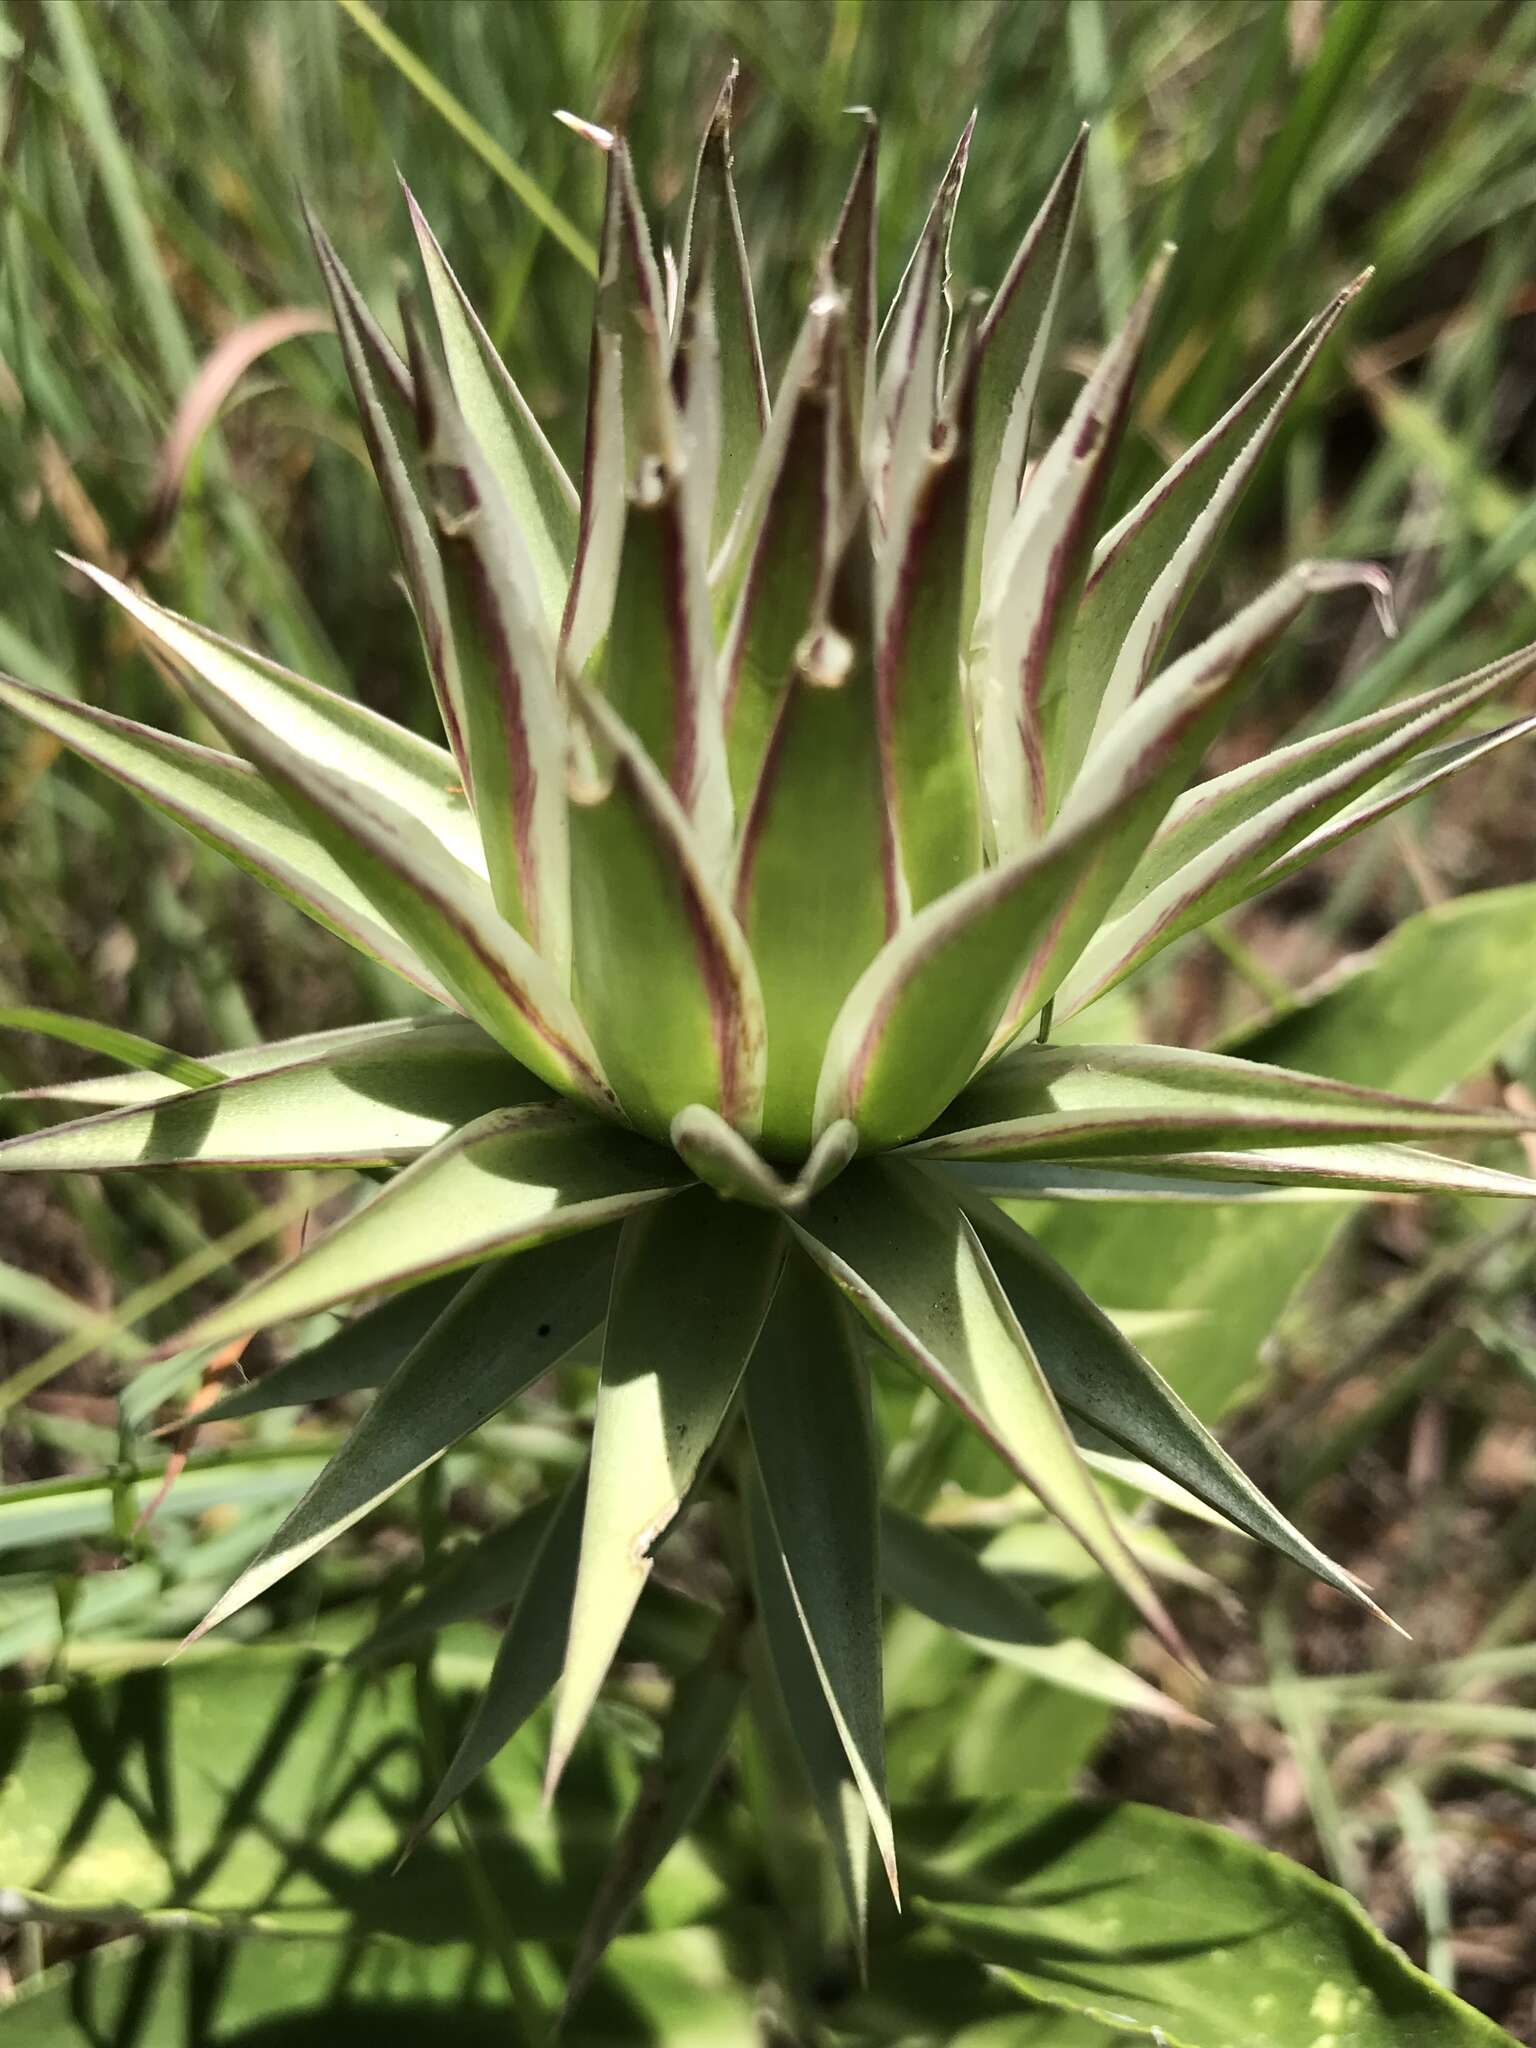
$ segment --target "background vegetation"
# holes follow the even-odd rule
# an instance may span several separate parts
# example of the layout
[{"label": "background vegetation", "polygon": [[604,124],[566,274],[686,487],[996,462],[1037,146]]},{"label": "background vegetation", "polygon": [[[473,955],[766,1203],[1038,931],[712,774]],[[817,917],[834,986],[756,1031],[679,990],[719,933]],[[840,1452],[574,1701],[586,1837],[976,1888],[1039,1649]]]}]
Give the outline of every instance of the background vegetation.
[{"label": "background vegetation", "polygon": [[[300,185],[379,305],[409,242],[391,166],[403,168],[562,455],[577,456],[600,167],[549,115],[563,105],[630,132],[650,203],[675,232],[699,128],[731,54],[743,61],[736,159],[770,363],[777,361],[853,153],[852,102],[882,114],[887,286],[961,122],[981,110],[954,255],[960,280],[992,283],[1082,118],[1093,120],[1087,208],[1095,240],[1075,275],[1058,403],[1161,237],[1180,245],[1124,471],[1181,447],[1348,276],[1377,269],[1252,493],[1204,609],[1226,609],[1301,552],[1375,556],[1395,570],[1403,635],[1317,626],[1271,667],[1239,746],[1254,753],[1295,720],[1344,716],[1455,674],[1536,634],[1536,9],[1493,0],[394,0],[9,0],[0,11],[0,663],[24,678],[165,723],[165,687],[55,560],[59,548],[141,574],[157,597],[411,719],[432,711],[350,406],[294,197]],[[1536,2043],[1536,1652],[1531,1651],[1536,1284],[1531,1223],[1439,1203],[1277,1206],[1243,1215],[1084,1206],[1048,1222],[1049,1242],[1103,1299],[1140,1315],[1149,1350],[1296,1516],[1364,1577],[1415,1638],[1402,1646],[1200,1531],[1149,1532],[1224,1695],[1216,1733],[1116,1723],[1013,1668],[984,1668],[910,1616],[892,1634],[893,1775],[908,1791],[1059,1790],[1078,1779],[1226,1823],[1327,1871],[1441,1979]],[[163,1503],[164,1454],[141,1432],[190,1390],[135,1356],[305,1227],[323,1184],[210,1176],[5,1185],[0,1252],[0,1657],[16,1679],[134,1661],[136,1644],[186,1627],[317,1467],[335,1420],[302,1409],[208,1430]],[[1273,1012],[1256,1044],[1297,1065],[1430,1094],[1471,1076],[1486,1096],[1536,1088],[1536,755],[1517,747],[1174,958],[1140,993],[1163,1034],[1202,1044]],[[0,732],[0,1006],[74,1009],[192,1053],[367,1016],[385,999],[361,966],[105,782],[13,728]],[[255,1631],[320,1618],[359,1588],[396,1600],[416,1566],[422,1504],[409,1501],[252,1616]],[[493,1521],[554,1453],[535,1416],[483,1431],[427,1506],[426,1540]],[[347,1835],[340,1791],[319,1893],[411,1932],[434,1895],[430,1869],[387,1893],[377,1871],[388,1842]],[[225,1839],[179,1779],[178,1826],[203,1843],[208,1911],[279,1885],[280,1844]],[[284,1666],[223,1695],[210,1662],[199,1741],[281,1706]],[[0,1037],[0,1087],[20,1088],[88,1063],[43,1035]],[[930,1429],[910,1497],[989,1487],[959,1444]],[[83,1937],[0,1925],[0,1966],[17,1982]],[[716,1878],[674,1859],[647,1910],[659,1927],[690,1918]],[[59,1829],[102,1767],[81,1729],[59,1733]],[[1107,1643],[1124,1631],[1112,1600],[1089,1578],[1066,1598]],[[633,2009],[662,2011],[689,1964],[675,1956]],[[623,1790],[594,1786],[589,1859]],[[1337,992],[1311,1004],[1300,993],[1342,967]],[[126,1695],[119,1741],[148,1740]],[[420,1995],[452,1985],[442,1948]],[[399,1737],[381,1693],[373,1742]],[[1073,1564],[1035,1561],[1057,1590]],[[209,358],[244,373],[199,383]]]}]

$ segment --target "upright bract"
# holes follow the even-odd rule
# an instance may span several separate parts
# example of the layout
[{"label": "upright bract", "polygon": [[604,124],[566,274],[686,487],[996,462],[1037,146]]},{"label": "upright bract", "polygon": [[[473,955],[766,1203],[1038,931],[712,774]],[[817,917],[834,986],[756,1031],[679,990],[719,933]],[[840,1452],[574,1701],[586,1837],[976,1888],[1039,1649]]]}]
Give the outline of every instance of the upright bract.
[{"label": "upright bract", "polygon": [[273,1382],[271,1401],[383,1384],[364,1424],[203,1625],[231,1616],[586,1341],[601,1348],[589,1460],[523,1554],[505,1647],[434,1813],[553,1690],[552,1789],[620,1647],[649,1611],[656,1546],[713,1474],[751,1599],[723,1614],[706,1661],[678,1685],[679,1736],[663,1750],[664,1812],[680,1828],[729,1740],[741,1626],[775,1675],[861,1936],[870,1842],[897,1883],[881,1724],[881,1588],[995,1633],[1052,1682],[1175,1713],[1088,1645],[1061,1645],[1046,1615],[962,1548],[879,1506],[880,1455],[865,1367],[878,1345],[954,1406],[1180,1655],[1180,1641],[1092,1463],[1108,1441],[1350,1599],[1361,1590],[1268,1504],[1124,1336],[991,1197],[1022,1185],[1157,1193],[1182,1184],[1536,1193],[1518,1174],[1422,1148],[1525,1129],[1513,1115],[1425,1103],[1181,1048],[1049,1043],[1049,1016],[1083,1009],[1167,944],[1531,725],[1449,740],[1458,725],[1536,667],[1535,649],[1195,788],[1204,755],[1266,653],[1309,605],[1387,589],[1370,564],[1307,562],[1169,659],[1179,609],[1354,286],[1345,289],[1106,536],[1098,529],[1168,257],[1161,254],[1052,435],[1040,393],[1069,254],[1083,152],[1072,151],[995,296],[951,307],[947,251],[972,131],[953,154],[882,330],[875,301],[877,146],[872,122],[771,404],[732,169],[729,80],[704,135],[670,304],[626,144],[599,132],[608,172],[580,490],[570,483],[412,199],[435,339],[408,299],[397,351],[316,226],[315,245],[445,730],[439,747],[92,572],[234,750],[226,755],[6,679],[0,702],[144,796],[429,999],[436,1014],[62,1091],[97,1113],[0,1144],[0,1170],[327,1163],[400,1168],[326,1235],[183,1334],[211,1345],[366,1294],[384,1294],[341,1345]]}]

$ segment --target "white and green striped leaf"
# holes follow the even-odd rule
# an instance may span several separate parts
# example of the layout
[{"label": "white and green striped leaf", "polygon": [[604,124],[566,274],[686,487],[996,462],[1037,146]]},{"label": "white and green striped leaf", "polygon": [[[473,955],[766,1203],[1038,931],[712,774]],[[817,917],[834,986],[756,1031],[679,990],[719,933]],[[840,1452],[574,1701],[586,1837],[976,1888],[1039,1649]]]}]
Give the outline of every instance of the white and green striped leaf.
[{"label": "white and green striped leaf", "polygon": [[523,395],[496,350],[447,261],[413,195],[401,181],[426,275],[454,393],[471,437],[501,493],[526,546],[548,631],[553,635],[562,620],[576,548],[579,514],[577,494]]},{"label": "white and green striped leaf", "polygon": [[0,675],[0,701],[143,798],[326,929],[445,1004],[453,1000],[408,943],[380,915],[374,904],[253,767],[238,759]]},{"label": "white and green striped leaf", "polygon": [[1084,708],[1078,727],[1085,745],[1105,734],[1131,704],[1152,673],[1182,607],[1206,565],[1230,517],[1330,334],[1371,273],[1365,272],[1336,295],[1211,429],[1200,437],[1097,546],[1072,633],[1068,688]]},{"label": "white and green striped leaf", "polygon": [[917,1169],[891,1160],[853,1166],[790,1224],[795,1234],[887,1345],[940,1391],[1095,1558],[1168,1644],[1181,1649],[1177,1633],[1145,1575],[1126,1550],[1068,1430],[1029,1339],[1010,1305],[971,1224],[949,1190]]},{"label": "white and green striped leaf", "polygon": [[187,671],[282,747],[404,809],[456,861],[483,874],[483,851],[453,756],[356,701],[341,696],[152,602],[118,579],[87,562],[65,558],[117,604]]},{"label": "white and green striped leaf", "polygon": [[447,738],[467,785],[468,773],[456,656],[438,553],[424,507],[422,489],[407,452],[415,447],[414,417],[415,394],[409,371],[378,326],[322,228],[306,206],[305,217],[321,270],[371,463],[382,495]]},{"label": "white and green striped leaf", "polygon": [[446,604],[455,646],[464,743],[474,807],[496,908],[549,963],[561,985],[568,981],[570,954],[569,870],[564,771],[567,736],[555,678],[555,636],[540,607],[535,564],[506,497],[412,321],[408,323],[421,454],[433,492]]},{"label": "white and green striped leaf", "polygon": [[594,1262],[589,1245],[578,1239],[527,1251],[520,1260],[490,1266],[460,1290],[386,1383],[361,1422],[262,1550],[187,1639],[195,1641],[245,1606],[385,1500],[542,1375],[592,1330],[602,1313],[593,1287],[604,1271],[603,1246]]},{"label": "white and green striped leaf", "polygon": [[320,1057],[266,1074],[223,1080],[148,1106],[114,1111],[0,1141],[0,1171],[99,1172],[170,1165],[255,1168],[398,1163],[416,1157],[464,1125],[496,1109],[551,1101],[549,1091],[470,1024],[411,1032],[339,1058]]},{"label": "white and green striped leaf", "polygon": [[1083,704],[1069,692],[1069,628],[1090,561],[1093,522],[1123,430],[1148,328],[1172,257],[1166,248],[1155,261],[1121,330],[1105,349],[1053,443],[1028,478],[1016,510],[998,542],[991,577],[983,584],[972,652],[972,684],[987,780],[991,845],[1003,862],[1043,834],[1058,811],[1086,744]]},{"label": "white and green striped leaf", "polygon": [[[1482,735],[1448,753],[1439,749],[1392,781],[1393,771],[1536,667],[1536,649],[1526,647],[1469,677],[1265,757],[1199,787],[1173,808],[1122,892],[1113,914],[1095,935],[1061,989],[1060,1015],[1071,1015],[1176,939],[1277,881],[1324,850],[1528,729],[1519,722],[1497,735]],[[1368,793],[1385,783],[1374,801]]]},{"label": "white and green striped leaf", "polygon": [[973,433],[978,458],[971,463],[962,615],[965,623],[962,652],[968,649],[982,591],[995,565],[997,550],[1018,506],[1028,458],[1038,389],[1050,345],[1076,213],[1087,144],[1087,128],[1080,132],[987,309],[981,329]]},{"label": "white and green striped leaf", "polygon": [[546,1785],[553,1790],[597,1696],[653,1565],[653,1550],[679,1511],[724,1421],[768,1309],[784,1248],[777,1219],[749,1206],[721,1203],[710,1190],[696,1189],[647,1218],[633,1218],[621,1239],[608,1313],[576,1593],[554,1721]]},{"label": "white and green striped leaf", "polygon": [[[1213,1185],[1227,1180],[1289,1188],[1399,1195],[1448,1194],[1529,1200],[1536,1195],[1536,1178],[1464,1161],[1402,1144],[1321,1144],[1257,1147],[1236,1151],[1187,1151],[1157,1155],[1156,1172],[1165,1177],[1187,1176]],[[1105,1160],[1108,1167],[1141,1165],[1139,1159],[1120,1157]]]},{"label": "white and green striped leaf", "polygon": [[310,1314],[373,1289],[393,1288],[615,1221],[674,1193],[687,1177],[666,1152],[566,1107],[497,1110],[441,1143],[398,1175],[331,1231],[229,1303],[199,1319],[173,1349],[224,1343],[251,1330]]},{"label": "white and green striped leaf", "polygon": [[939,1159],[1091,1159],[1271,1145],[1306,1146],[1352,1138],[1394,1140],[1511,1135],[1534,1122],[1506,1112],[1436,1105],[1228,1056],[1175,1047],[1072,1044],[1024,1046],[987,1068],[942,1116],[936,1129],[910,1148],[915,1155]]},{"label": "white and green striped leaf", "polygon": [[790,1254],[747,1372],[744,1405],[764,1500],[793,1603],[825,1698],[862,1798],[893,1895],[899,1897],[884,1748],[878,1525],[878,1459],[865,1370],[847,1307],[838,1291],[803,1254]]}]

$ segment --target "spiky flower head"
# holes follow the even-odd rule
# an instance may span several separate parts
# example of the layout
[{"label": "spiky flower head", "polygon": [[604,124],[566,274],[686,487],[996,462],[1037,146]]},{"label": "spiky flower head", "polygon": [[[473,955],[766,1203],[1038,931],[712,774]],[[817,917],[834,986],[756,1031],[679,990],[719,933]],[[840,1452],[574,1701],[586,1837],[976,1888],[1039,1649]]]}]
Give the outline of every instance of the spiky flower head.
[{"label": "spiky flower head", "polygon": [[[1353,1598],[1359,1589],[1260,1495],[1122,1334],[999,1204],[1009,1198],[1321,1187],[1530,1193],[1528,1182],[1415,1148],[1425,1139],[1506,1132],[1510,1117],[1415,1102],[1212,1054],[1050,1037],[1169,944],[1523,727],[1446,747],[1446,735],[1534,665],[1531,651],[1185,790],[1264,652],[1319,594],[1386,583],[1368,564],[1304,563],[1176,659],[1169,636],[1224,522],[1355,287],[1344,290],[1108,533],[1098,518],[1167,259],[1161,255],[1052,438],[1035,404],[1077,203],[1082,145],[1070,155],[995,295],[951,304],[947,249],[970,138],[962,137],[883,323],[875,305],[877,135],[872,122],[771,406],[730,162],[728,85],[703,141],[674,289],[665,290],[624,141],[605,136],[607,183],[580,488],[568,479],[411,201],[437,338],[406,302],[401,357],[316,227],[314,240],[447,736],[445,749],[215,636],[90,568],[230,744],[224,755],[10,681],[0,696],[415,987],[428,1013],[210,1059],[202,1076],[135,1075],[53,1091],[102,1111],[0,1147],[6,1169],[331,1163],[402,1168],[317,1242],[177,1340],[207,1346],[370,1294],[384,1301],[227,1410],[381,1385],[357,1432],[203,1626],[229,1616],[602,1329],[601,1370],[588,1466],[548,1519],[491,1685],[439,1797],[438,1812],[552,1688],[555,1779],[642,1602],[656,1549],[719,1443],[723,1511],[740,1531],[771,1656],[859,1919],[868,1834],[848,1822],[851,1787],[895,1880],[881,1748],[880,1586],[970,1628],[965,1553],[880,1501],[867,1356],[883,1349],[951,1401],[1174,1647],[1178,1638],[1083,1453],[1156,1473]],[[729,1663],[741,1617],[729,1615],[714,1656]]]}]

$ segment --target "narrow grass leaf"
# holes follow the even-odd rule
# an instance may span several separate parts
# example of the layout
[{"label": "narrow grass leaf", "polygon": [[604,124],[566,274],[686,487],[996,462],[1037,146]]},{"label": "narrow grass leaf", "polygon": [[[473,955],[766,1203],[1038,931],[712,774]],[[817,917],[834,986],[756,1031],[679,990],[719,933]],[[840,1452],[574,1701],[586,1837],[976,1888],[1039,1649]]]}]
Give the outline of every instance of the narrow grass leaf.
[{"label": "narrow grass leaf", "polygon": [[70,1045],[79,1050],[113,1060],[131,1071],[164,1081],[171,1089],[198,1088],[224,1078],[216,1065],[190,1058],[130,1032],[47,1009],[28,1006],[0,1007],[0,1030],[33,1033]]}]

